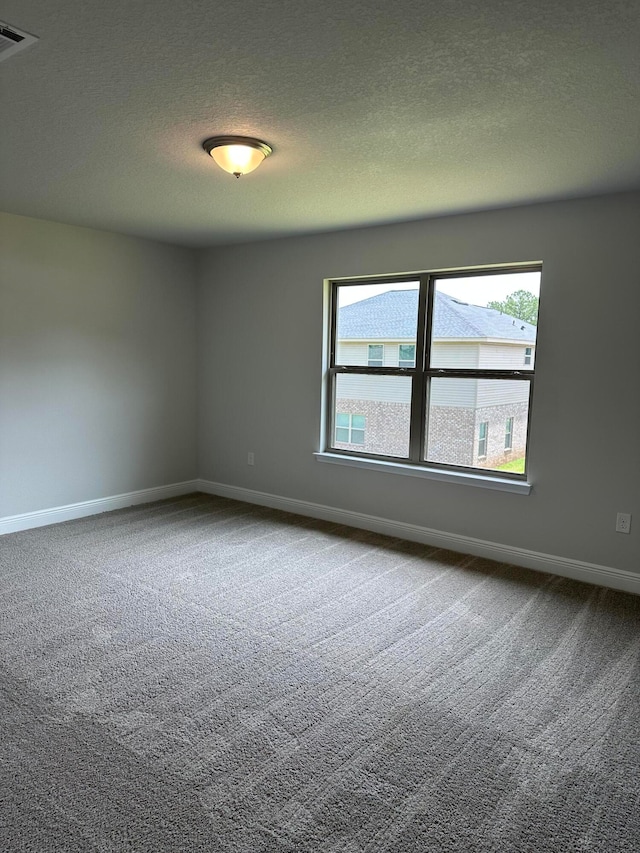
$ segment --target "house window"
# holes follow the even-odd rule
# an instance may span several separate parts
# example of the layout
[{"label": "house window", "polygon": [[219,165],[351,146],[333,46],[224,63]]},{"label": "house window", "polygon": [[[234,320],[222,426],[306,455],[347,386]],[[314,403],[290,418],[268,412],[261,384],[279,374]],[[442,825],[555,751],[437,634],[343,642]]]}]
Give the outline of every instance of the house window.
[{"label": "house window", "polygon": [[526,347],[525,350],[524,361],[524,365],[526,366],[530,366],[532,362],[532,347]]},{"label": "house window", "polygon": [[365,416],[359,414],[343,413],[337,413],[335,421],[335,438],[336,442],[363,445],[365,441]]},{"label": "house window", "polygon": [[482,422],[479,426],[479,431],[478,446],[477,450],[479,459],[487,456],[487,449],[489,422]]},{"label": "house window", "polygon": [[[522,350],[531,357],[536,339],[536,325],[507,313],[504,306],[515,304],[507,297],[524,288],[537,299],[541,272],[539,265],[439,273],[423,273],[389,278],[331,281],[331,307],[327,371],[326,450],[358,457],[398,461],[424,468],[459,471],[479,469],[484,476],[525,480],[529,410],[534,380],[533,364],[522,370]],[[505,460],[489,451],[488,434],[505,436],[505,448],[513,451],[520,463],[516,470],[504,468]],[[397,347],[398,363],[385,366],[384,349],[388,345]],[[517,442],[513,428],[516,418],[526,424]],[[363,415],[348,415],[349,410],[367,412],[366,436]],[[386,344],[368,343],[377,338]]]},{"label": "house window", "polygon": [[382,367],[384,362],[384,345],[379,345],[369,344],[368,349],[368,367]]},{"label": "house window", "polygon": [[399,344],[399,368],[413,368],[415,365],[415,345]]},{"label": "house window", "polygon": [[505,433],[505,440],[504,449],[507,451],[512,450],[513,446],[513,432],[514,418],[509,416],[506,420]]}]

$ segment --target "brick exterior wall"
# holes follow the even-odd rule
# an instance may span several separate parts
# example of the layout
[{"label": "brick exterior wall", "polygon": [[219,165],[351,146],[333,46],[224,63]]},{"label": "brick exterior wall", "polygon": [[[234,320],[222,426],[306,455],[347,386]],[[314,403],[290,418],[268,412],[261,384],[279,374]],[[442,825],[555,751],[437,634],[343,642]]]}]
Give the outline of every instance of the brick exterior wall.
[{"label": "brick exterior wall", "polygon": [[474,410],[469,408],[442,406],[432,406],[428,437],[428,457],[430,461],[455,465],[474,466],[474,435],[475,425]]},{"label": "brick exterior wall", "polygon": [[[479,409],[437,406],[432,408],[431,413],[428,443],[430,461],[461,466],[492,468],[525,455],[528,405],[524,402]],[[409,446],[409,426],[410,406],[406,403],[379,402],[368,400],[337,399],[336,412],[365,415],[365,445],[337,442],[332,446],[345,450],[407,458]],[[479,427],[482,422],[488,422],[487,454],[485,458],[478,458]],[[514,417],[512,448],[509,452],[504,449],[506,421],[508,417]]]},{"label": "brick exterior wall", "polygon": [[[493,468],[511,460],[520,458],[525,455],[528,413],[528,402],[518,403],[485,408],[476,410],[475,415],[475,427],[474,458],[473,465],[477,467]],[[481,422],[488,422],[488,437],[486,458],[482,459],[477,457],[479,430]],[[509,452],[505,450],[505,439],[506,421],[509,416],[514,418],[512,441],[512,448]]]}]

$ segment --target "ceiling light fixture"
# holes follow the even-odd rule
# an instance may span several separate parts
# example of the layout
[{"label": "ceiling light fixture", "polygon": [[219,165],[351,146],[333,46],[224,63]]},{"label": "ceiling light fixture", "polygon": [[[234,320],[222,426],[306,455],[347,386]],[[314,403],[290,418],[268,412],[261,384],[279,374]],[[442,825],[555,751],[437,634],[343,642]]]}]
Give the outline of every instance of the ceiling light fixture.
[{"label": "ceiling light fixture", "polygon": [[263,141],[251,137],[237,136],[218,136],[209,138],[203,142],[203,148],[221,168],[237,178],[254,170],[272,153],[272,148]]}]

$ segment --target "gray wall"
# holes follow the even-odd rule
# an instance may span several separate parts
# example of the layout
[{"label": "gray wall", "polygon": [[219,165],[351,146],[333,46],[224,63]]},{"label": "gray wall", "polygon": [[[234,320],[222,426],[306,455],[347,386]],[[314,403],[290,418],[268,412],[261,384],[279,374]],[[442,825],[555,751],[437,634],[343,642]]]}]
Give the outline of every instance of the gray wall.
[{"label": "gray wall", "polygon": [[196,472],[195,258],[191,251],[142,240],[20,217],[1,215],[0,226],[0,517],[29,512],[195,478]]},{"label": "gray wall", "polygon": [[[366,513],[552,554],[640,572],[640,452],[639,241],[640,195],[620,195],[209,250],[201,253],[91,230],[2,215],[0,227],[0,517],[201,477],[210,480]],[[535,260],[544,261],[530,458],[533,493],[528,497],[369,471],[318,464],[312,455],[319,445],[323,281],[325,277]],[[634,513],[632,533],[627,537],[613,532],[617,510]],[[196,390],[199,410],[197,429],[200,457],[196,465]],[[198,301],[195,297],[196,260],[200,264]],[[245,464],[249,449],[256,454],[255,468]],[[196,307],[200,350],[196,361]]]},{"label": "gray wall", "polygon": [[[640,245],[640,195],[623,195],[549,204],[209,250],[202,256],[199,301],[199,474],[205,479],[352,510],[555,555],[640,572],[640,395],[639,391]],[[319,446],[323,278],[537,260],[543,261],[535,394],[529,459],[533,493],[527,496],[317,463],[312,454]],[[631,536],[614,533],[617,510],[635,513]],[[245,464],[248,450],[255,452],[255,468]]]}]

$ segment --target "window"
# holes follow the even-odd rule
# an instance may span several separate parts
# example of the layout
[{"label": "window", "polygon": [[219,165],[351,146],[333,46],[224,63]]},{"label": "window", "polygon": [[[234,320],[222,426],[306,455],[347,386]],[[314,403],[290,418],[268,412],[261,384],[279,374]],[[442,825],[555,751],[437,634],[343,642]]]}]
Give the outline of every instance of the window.
[{"label": "window", "polygon": [[[513,304],[508,296],[524,289],[538,298],[541,269],[538,264],[498,269],[416,274],[391,278],[338,280],[331,283],[331,312],[328,369],[326,451],[368,459],[394,461],[429,469],[460,471],[478,470],[485,476],[519,480],[525,479],[530,403],[534,385],[533,352],[536,340],[536,325],[507,313],[504,306]],[[384,358],[384,346],[397,347],[397,366]],[[532,362],[523,369],[523,347]],[[386,344],[368,343],[377,338]],[[512,451],[506,462],[504,450]]]},{"label": "window", "polygon": [[363,415],[347,413],[337,413],[335,435],[336,442],[355,444],[363,445],[365,440],[365,418]]},{"label": "window", "polygon": [[526,366],[530,366],[532,362],[532,347],[526,347],[525,350],[524,361],[524,365]]},{"label": "window", "polygon": [[368,367],[382,367],[384,362],[384,345],[377,345],[369,344],[368,349]]},{"label": "window", "polygon": [[399,344],[399,368],[413,368],[415,365],[415,345]]},{"label": "window", "polygon": [[513,444],[513,433],[514,417],[508,417],[506,421],[505,432],[505,439],[504,450],[512,450]]},{"label": "window", "polygon": [[482,422],[479,426],[478,453],[478,458],[483,458],[487,456],[488,430],[489,426],[488,422]]}]

